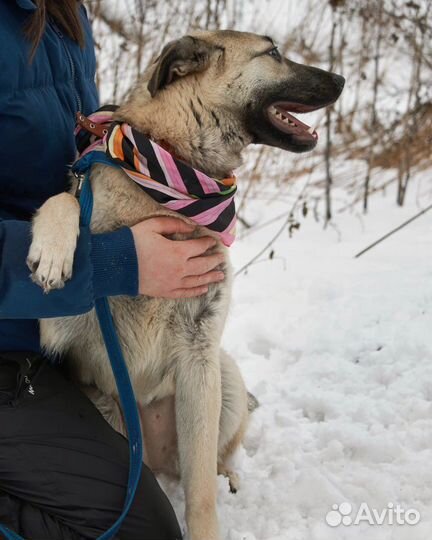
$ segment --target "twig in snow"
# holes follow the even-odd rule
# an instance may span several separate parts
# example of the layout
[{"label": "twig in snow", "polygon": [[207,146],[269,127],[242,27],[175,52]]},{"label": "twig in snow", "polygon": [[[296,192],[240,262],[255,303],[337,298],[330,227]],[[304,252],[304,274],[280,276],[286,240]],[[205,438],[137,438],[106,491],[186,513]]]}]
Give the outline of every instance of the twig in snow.
[{"label": "twig in snow", "polygon": [[266,252],[282,234],[288,225],[292,220],[293,213],[298,203],[302,198],[305,191],[309,184],[311,178],[311,174],[309,176],[296,200],[295,201],[292,208],[287,217],[280,228],[270,241],[247,263],[240,268],[234,275],[236,276],[242,273]]},{"label": "twig in snow", "polygon": [[412,222],[419,217],[427,212],[432,209],[432,204],[427,207],[394,229],[358,253],[356,254],[354,258],[358,258],[365,253],[386,239]]}]

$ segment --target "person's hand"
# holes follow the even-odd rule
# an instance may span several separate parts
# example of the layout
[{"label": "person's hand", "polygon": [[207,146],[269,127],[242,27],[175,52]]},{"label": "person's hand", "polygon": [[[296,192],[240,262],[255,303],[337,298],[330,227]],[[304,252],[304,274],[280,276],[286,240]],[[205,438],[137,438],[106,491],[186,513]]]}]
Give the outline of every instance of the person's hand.
[{"label": "person's hand", "polygon": [[205,252],[216,244],[216,240],[208,236],[189,240],[170,240],[163,236],[178,233],[190,233],[194,231],[194,226],[189,225],[179,219],[168,217],[154,217],[139,223],[131,227],[134,239],[138,262],[139,280],[139,293],[148,296],[168,298],[183,298],[199,296],[207,292],[209,284],[224,280],[224,273],[214,269],[224,261],[224,254],[218,253],[209,255]]}]

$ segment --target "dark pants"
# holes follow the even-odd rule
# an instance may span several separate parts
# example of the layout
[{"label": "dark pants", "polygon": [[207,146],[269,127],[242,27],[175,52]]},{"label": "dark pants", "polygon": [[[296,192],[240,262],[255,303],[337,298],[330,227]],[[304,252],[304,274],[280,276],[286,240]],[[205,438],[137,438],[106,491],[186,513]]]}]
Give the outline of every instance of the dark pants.
[{"label": "dark pants", "polygon": [[[22,353],[0,353],[0,521],[28,540],[78,540],[96,538],[113,524],[120,514],[124,501],[127,482],[129,461],[127,440],[112,429],[89,400],[60,370],[41,358]],[[144,464],[141,481],[131,510],[116,538],[120,540],[176,540],[182,537],[173,508],[150,470]]]}]

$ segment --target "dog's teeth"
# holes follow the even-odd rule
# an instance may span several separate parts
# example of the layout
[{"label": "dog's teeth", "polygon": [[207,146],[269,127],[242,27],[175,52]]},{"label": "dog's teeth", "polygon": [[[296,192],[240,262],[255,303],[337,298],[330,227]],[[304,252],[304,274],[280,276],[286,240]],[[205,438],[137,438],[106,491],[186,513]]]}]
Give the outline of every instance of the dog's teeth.
[{"label": "dog's teeth", "polygon": [[307,130],[309,134],[313,135],[314,131],[315,133],[315,128],[313,127],[311,127]]},{"label": "dog's teeth", "polygon": [[271,106],[270,109],[270,113],[274,115],[277,114],[277,111],[275,107],[273,106]]},{"label": "dog's teeth", "polygon": [[283,122],[289,124],[290,122],[290,120],[288,118],[284,117],[283,118]]}]

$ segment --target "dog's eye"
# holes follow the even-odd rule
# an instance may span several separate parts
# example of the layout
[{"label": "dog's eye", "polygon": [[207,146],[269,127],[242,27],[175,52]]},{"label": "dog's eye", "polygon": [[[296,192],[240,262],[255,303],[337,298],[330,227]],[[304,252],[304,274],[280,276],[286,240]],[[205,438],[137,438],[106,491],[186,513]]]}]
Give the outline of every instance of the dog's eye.
[{"label": "dog's eye", "polygon": [[280,53],[277,47],[275,47],[268,51],[268,53],[269,55],[279,61],[281,61],[282,58]]}]

